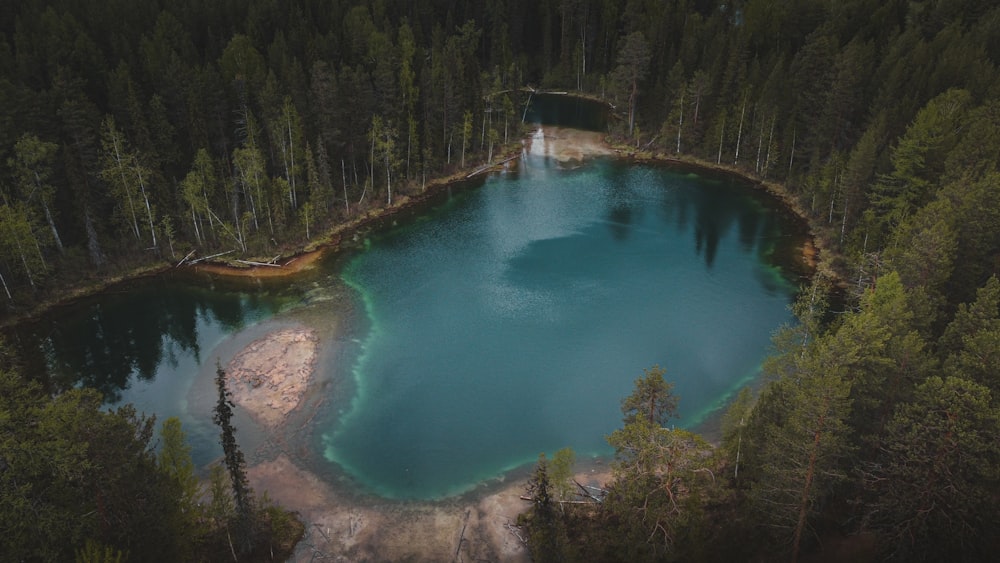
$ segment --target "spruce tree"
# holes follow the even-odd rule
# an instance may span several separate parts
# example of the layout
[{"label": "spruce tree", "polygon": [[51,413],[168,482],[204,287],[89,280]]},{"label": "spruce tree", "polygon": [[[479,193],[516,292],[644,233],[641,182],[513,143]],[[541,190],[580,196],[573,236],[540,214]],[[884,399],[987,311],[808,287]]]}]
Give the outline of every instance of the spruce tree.
[{"label": "spruce tree", "polygon": [[235,518],[236,543],[241,553],[247,553],[252,549],[255,532],[255,516],[253,494],[246,472],[246,463],[235,437],[235,428],[232,424],[233,405],[226,381],[226,374],[221,366],[217,366],[216,383],[218,391],[218,400],[214,413],[213,420],[221,429],[220,438],[224,453],[224,463],[229,473],[236,511]]}]

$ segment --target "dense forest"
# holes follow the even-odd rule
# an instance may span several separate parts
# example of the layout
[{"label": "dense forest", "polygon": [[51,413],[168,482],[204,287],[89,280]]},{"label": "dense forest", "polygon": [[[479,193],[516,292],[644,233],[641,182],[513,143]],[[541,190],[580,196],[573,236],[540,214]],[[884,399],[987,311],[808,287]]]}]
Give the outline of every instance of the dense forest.
[{"label": "dense forest", "polygon": [[[1000,545],[1000,284],[1000,7],[990,0],[670,0],[426,0],[223,0],[53,0],[0,3],[0,275],[5,315],[22,312],[68,287],[198,255],[272,256],[304,246],[333,227],[422,191],[429,180],[496,160],[506,147],[518,142],[529,87],[574,91],[607,101],[615,108],[607,138],[638,153],[695,160],[779,186],[807,218],[824,250],[824,266],[794,306],[799,323],[778,332],[761,388],[740,394],[725,418],[720,446],[686,431],[666,428],[677,404],[660,369],[648,370],[623,405],[624,426],[609,438],[616,451],[615,478],[600,505],[559,503],[573,491],[552,482],[543,459],[532,482],[536,501],[527,521],[535,560],[794,560],[835,544],[894,561],[988,560]],[[13,468],[29,437],[45,444],[38,454],[55,456],[75,442],[46,441],[40,428],[51,412],[98,413],[92,396],[31,399],[30,418],[10,400],[0,404],[0,490],[5,506],[42,507],[54,489],[91,477],[66,469],[34,489]],[[110,433],[132,425],[135,440],[121,441],[134,463],[150,465],[148,424],[126,411],[103,417]],[[7,533],[14,520],[4,519],[0,535],[43,545],[87,540],[45,520],[46,536]],[[166,528],[148,526],[140,539],[104,534],[100,545],[124,551]]]}]

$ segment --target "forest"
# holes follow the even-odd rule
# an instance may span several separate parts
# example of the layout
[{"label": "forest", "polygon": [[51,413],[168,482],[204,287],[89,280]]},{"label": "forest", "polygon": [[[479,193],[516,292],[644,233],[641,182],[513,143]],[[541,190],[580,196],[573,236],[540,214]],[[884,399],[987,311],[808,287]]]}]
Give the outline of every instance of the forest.
[{"label": "forest", "polygon": [[[720,443],[668,426],[677,404],[662,370],[650,368],[623,403],[624,425],[608,439],[616,451],[614,478],[602,503],[570,504],[542,458],[531,483],[536,501],[525,519],[534,560],[804,560],[840,545],[852,560],[983,561],[1000,549],[1000,222],[1000,7],[990,0],[534,0],[220,0],[41,0],[0,5],[0,316],[14,318],[81,286],[224,251],[248,260],[296,251],[338,226],[422,192],[430,181],[495,161],[520,140],[522,111],[532,88],[565,90],[605,100],[615,109],[606,138],[624,151],[732,170],[782,191],[809,222],[822,254],[820,269],[793,307],[799,323],[777,331],[760,387],[740,394],[725,415]],[[117,555],[178,531],[166,525],[122,529],[68,525],[63,503],[86,490],[115,490],[120,484],[91,485],[101,472],[70,470],[83,459],[94,467],[117,455],[121,465],[152,472],[151,426],[128,411],[103,415],[95,398],[80,390],[54,398],[17,378],[31,379],[12,359],[4,362],[4,401],[0,402],[0,533],[24,560],[69,560],[91,549]],[[51,439],[44,426],[129,434],[122,452],[72,447],[88,440]],[[187,501],[157,487],[161,525]],[[46,456],[61,461],[49,475],[37,463]],[[45,516],[24,529],[24,509]]]}]

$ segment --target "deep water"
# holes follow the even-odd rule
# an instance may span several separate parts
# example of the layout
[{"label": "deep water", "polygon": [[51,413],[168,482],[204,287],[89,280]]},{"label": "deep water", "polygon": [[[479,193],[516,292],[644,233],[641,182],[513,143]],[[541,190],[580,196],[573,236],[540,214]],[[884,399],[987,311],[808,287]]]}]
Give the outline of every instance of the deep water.
[{"label": "deep water", "polygon": [[573,170],[528,156],[518,171],[490,178],[483,187],[462,193],[431,213],[372,237],[341,272],[366,314],[354,330],[359,343],[350,366],[356,387],[353,399],[327,418],[320,439],[326,458],[340,466],[368,491],[391,498],[435,498],[457,493],[563,447],[571,446],[580,457],[610,453],[604,438],[621,423],[620,402],[646,367],[663,366],[681,399],[679,425],[694,426],[756,375],[774,329],[791,318],[787,307],[796,289],[794,276],[780,265],[792,255],[795,228],[787,214],[747,187],[658,167],[599,160]]}]

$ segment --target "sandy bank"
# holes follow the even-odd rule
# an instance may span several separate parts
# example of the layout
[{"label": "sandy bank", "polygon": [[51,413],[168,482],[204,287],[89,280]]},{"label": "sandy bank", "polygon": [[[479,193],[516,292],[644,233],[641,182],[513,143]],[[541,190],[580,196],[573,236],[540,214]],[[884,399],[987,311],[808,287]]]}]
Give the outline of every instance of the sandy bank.
[{"label": "sandy bank", "polygon": [[617,154],[604,142],[603,134],[598,132],[551,126],[540,127],[541,136],[537,133],[528,139],[528,148],[532,155],[549,157],[563,163],[574,161],[581,161],[587,158]]},{"label": "sandy bank", "polygon": [[208,263],[198,264],[193,267],[199,271],[221,275],[244,277],[280,277],[298,273],[313,267],[322,256],[322,250],[313,250],[295,256],[283,263],[275,266],[259,266],[235,267],[231,265],[215,263]]},{"label": "sandy bank", "polygon": [[250,481],[257,491],[268,491],[269,496],[285,507],[299,512],[307,527],[306,535],[298,547],[293,561],[333,560],[338,561],[485,561],[526,562],[530,561],[525,547],[507,526],[515,522],[518,514],[529,505],[519,498],[523,491],[523,484],[514,484],[478,500],[431,503],[361,503],[341,495],[313,474],[298,467],[287,456],[281,455],[274,460],[256,465],[249,470]]},{"label": "sandy bank", "polygon": [[273,332],[251,343],[234,357],[227,365],[226,370],[234,403],[247,410],[262,427],[273,429],[283,422],[290,412],[298,407],[312,377],[317,355],[318,338],[313,331],[303,328],[288,328]]}]

